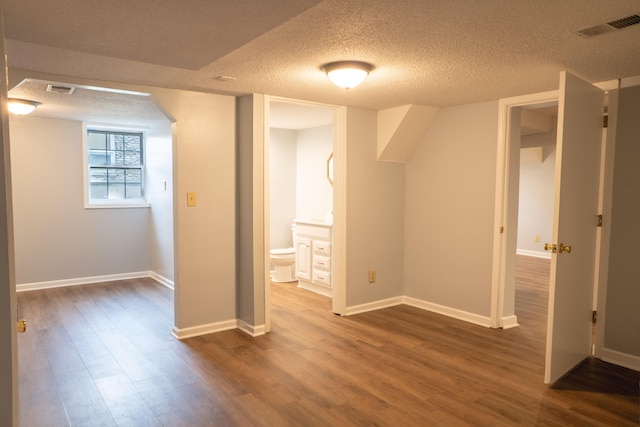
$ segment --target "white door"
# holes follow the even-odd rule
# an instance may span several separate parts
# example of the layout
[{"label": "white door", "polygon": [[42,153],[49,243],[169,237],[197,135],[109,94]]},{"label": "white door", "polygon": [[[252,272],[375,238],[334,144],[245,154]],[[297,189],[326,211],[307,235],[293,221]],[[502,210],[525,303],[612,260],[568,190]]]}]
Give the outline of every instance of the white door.
[{"label": "white door", "polygon": [[549,297],[545,375],[545,384],[553,383],[591,354],[593,291],[596,243],[600,151],[601,147],[604,94],[602,90],[564,71],[560,77],[558,128],[555,185],[554,220],[552,238],[556,248],[551,259],[551,275]]}]

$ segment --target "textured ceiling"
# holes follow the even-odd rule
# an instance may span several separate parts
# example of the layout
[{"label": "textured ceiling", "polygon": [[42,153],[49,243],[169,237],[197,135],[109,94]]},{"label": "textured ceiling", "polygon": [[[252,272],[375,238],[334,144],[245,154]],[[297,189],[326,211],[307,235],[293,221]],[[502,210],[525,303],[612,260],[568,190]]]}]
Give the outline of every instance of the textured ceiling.
[{"label": "textured ceiling", "polygon": [[[640,25],[589,38],[578,37],[573,31],[640,12],[640,0],[545,0],[529,1],[489,0],[336,0],[314,1],[291,0],[265,1],[190,0],[186,1],[154,0],[119,1],[73,0],[3,0],[8,67],[110,81],[232,94],[261,93],[338,105],[348,105],[377,110],[407,104],[419,104],[439,107],[477,102],[557,89],[560,70],[567,70],[591,82],[597,82],[640,75]],[[368,61],[375,66],[368,79],[357,88],[346,91],[333,86],[319,69],[323,63],[346,59]],[[222,75],[236,78],[228,82],[215,79]]]},{"label": "textured ceiling", "polygon": [[28,79],[10,91],[10,97],[34,100],[41,102],[33,114],[34,116],[84,121],[96,124],[114,124],[141,127],[154,125],[168,122],[167,118],[157,107],[147,94],[141,94],[107,91],[96,88],[72,86],[74,90],[71,94],[65,94],[47,91],[48,82]]}]

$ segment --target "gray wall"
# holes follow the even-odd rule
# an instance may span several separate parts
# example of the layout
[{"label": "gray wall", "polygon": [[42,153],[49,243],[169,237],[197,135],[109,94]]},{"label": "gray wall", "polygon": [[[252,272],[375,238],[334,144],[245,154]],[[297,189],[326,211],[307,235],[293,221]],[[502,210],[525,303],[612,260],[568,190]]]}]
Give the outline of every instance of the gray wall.
[{"label": "gray wall", "polygon": [[85,209],[83,196],[82,123],[75,121],[22,116],[10,116],[10,129],[12,144],[12,167],[16,259],[16,280],[18,284],[25,284],[117,274],[150,271],[149,208],[123,209]]},{"label": "gray wall", "polygon": [[[346,305],[349,307],[403,295],[403,273],[402,269],[403,251],[404,165],[376,161],[377,112],[354,108],[347,108],[347,206],[339,209],[345,208],[347,217],[346,262]],[[377,270],[377,280],[375,284],[368,283],[368,272],[371,268]]]},{"label": "gray wall", "polygon": [[15,322],[17,318],[15,288],[12,209],[10,153],[8,111],[6,106],[7,94],[7,78],[4,45],[4,34],[2,14],[2,6],[0,2],[0,38],[3,42],[0,46],[0,135],[1,139],[0,148],[0,379],[0,419],[6,426],[18,426],[18,367],[16,329]]},{"label": "gray wall", "polygon": [[253,124],[254,116],[254,95],[248,95],[237,98],[237,124],[236,183],[237,199],[236,206],[237,226],[236,231],[237,235],[236,252],[237,273],[236,304],[237,317],[250,324],[255,325],[254,308],[255,304],[254,277],[256,270],[253,253],[255,231],[253,225],[254,216],[253,212],[254,206],[253,191],[254,193],[253,176],[254,172],[253,165],[254,146],[253,141],[255,129]]},{"label": "gray wall", "polygon": [[[556,156],[555,145],[556,133],[554,129],[554,132],[522,137],[522,144],[525,148],[521,149],[520,164],[520,177],[517,249],[537,253],[541,256],[551,255],[544,252],[543,246],[545,242],[551,242],[553,215],[555,162]],[[541,237],[539,242],[534,241],[537,234]]]},{"label": "gray wall", "polygon": [[637,222],[640,217],[640,147],[639,139],[640,131],[640,86],[620,89],[617,119],[613,179],[611,230],[609,269],[607,281],[605,331],[605,348],[640,358],[640,267],[638,245],[640,241],[640,227]]},{"label": "gray wall", "polygon": [[440,109],[420,144],[416,147],[406,163],[404,273],[406,296],[483,316],[489,317],[492,279],[492,251],[495,191],[498,102],[489,102]]},{"label": "gray wall", "polygon": [[149,216],[150,262],[150,270],[171,282],[174,282],[173,214],[173,182],[172,159],[172,132],[171,125],[168,121],[165,125],[150,129],[147,133],[145,168],[146,166],[146,181],[145,190],[147,194],[147,199],[151,205]]},{"label": "gray wall", "polygon": [[300,219],[311,218],[325,218],[333,209],[333,188],[326,178],[327,159],[333,150],[333,129],[331,125],[299,130],[297,134],[297,170],[296,217]]},{"label": "gray wall", "polygon": [[293,221],[296,217],[296,185],[297,131],[293,130],[271,128],[269,144],[270,154],[270,249],[293,247],[291,228]]}]

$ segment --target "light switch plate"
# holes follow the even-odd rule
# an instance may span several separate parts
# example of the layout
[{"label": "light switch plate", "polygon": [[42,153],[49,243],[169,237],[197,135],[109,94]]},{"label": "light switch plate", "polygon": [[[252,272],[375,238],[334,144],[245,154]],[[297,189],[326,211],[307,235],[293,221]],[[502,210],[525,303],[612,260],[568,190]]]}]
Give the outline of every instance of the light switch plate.
[{"label": "light switch plate", "polygon": [[187,192],[187,206],[190,207],[194,207],[197,205],[196,196],[196,192]]}]

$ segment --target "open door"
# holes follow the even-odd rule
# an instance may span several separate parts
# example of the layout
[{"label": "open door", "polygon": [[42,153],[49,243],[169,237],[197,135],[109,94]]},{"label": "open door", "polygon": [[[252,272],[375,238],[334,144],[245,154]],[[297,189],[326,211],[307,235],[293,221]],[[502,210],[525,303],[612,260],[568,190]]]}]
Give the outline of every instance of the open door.
[{"label": "open door", "polygon": [[563,71],[560,78],[554,213],[554,219],[552,235],[553,242],[547,245],[552,252],[549,297],[545,373],[545,384],[553,383],[591,354],[593,291],[595,265],[599,175],[604,99],[604,94],[602,90]]}]

